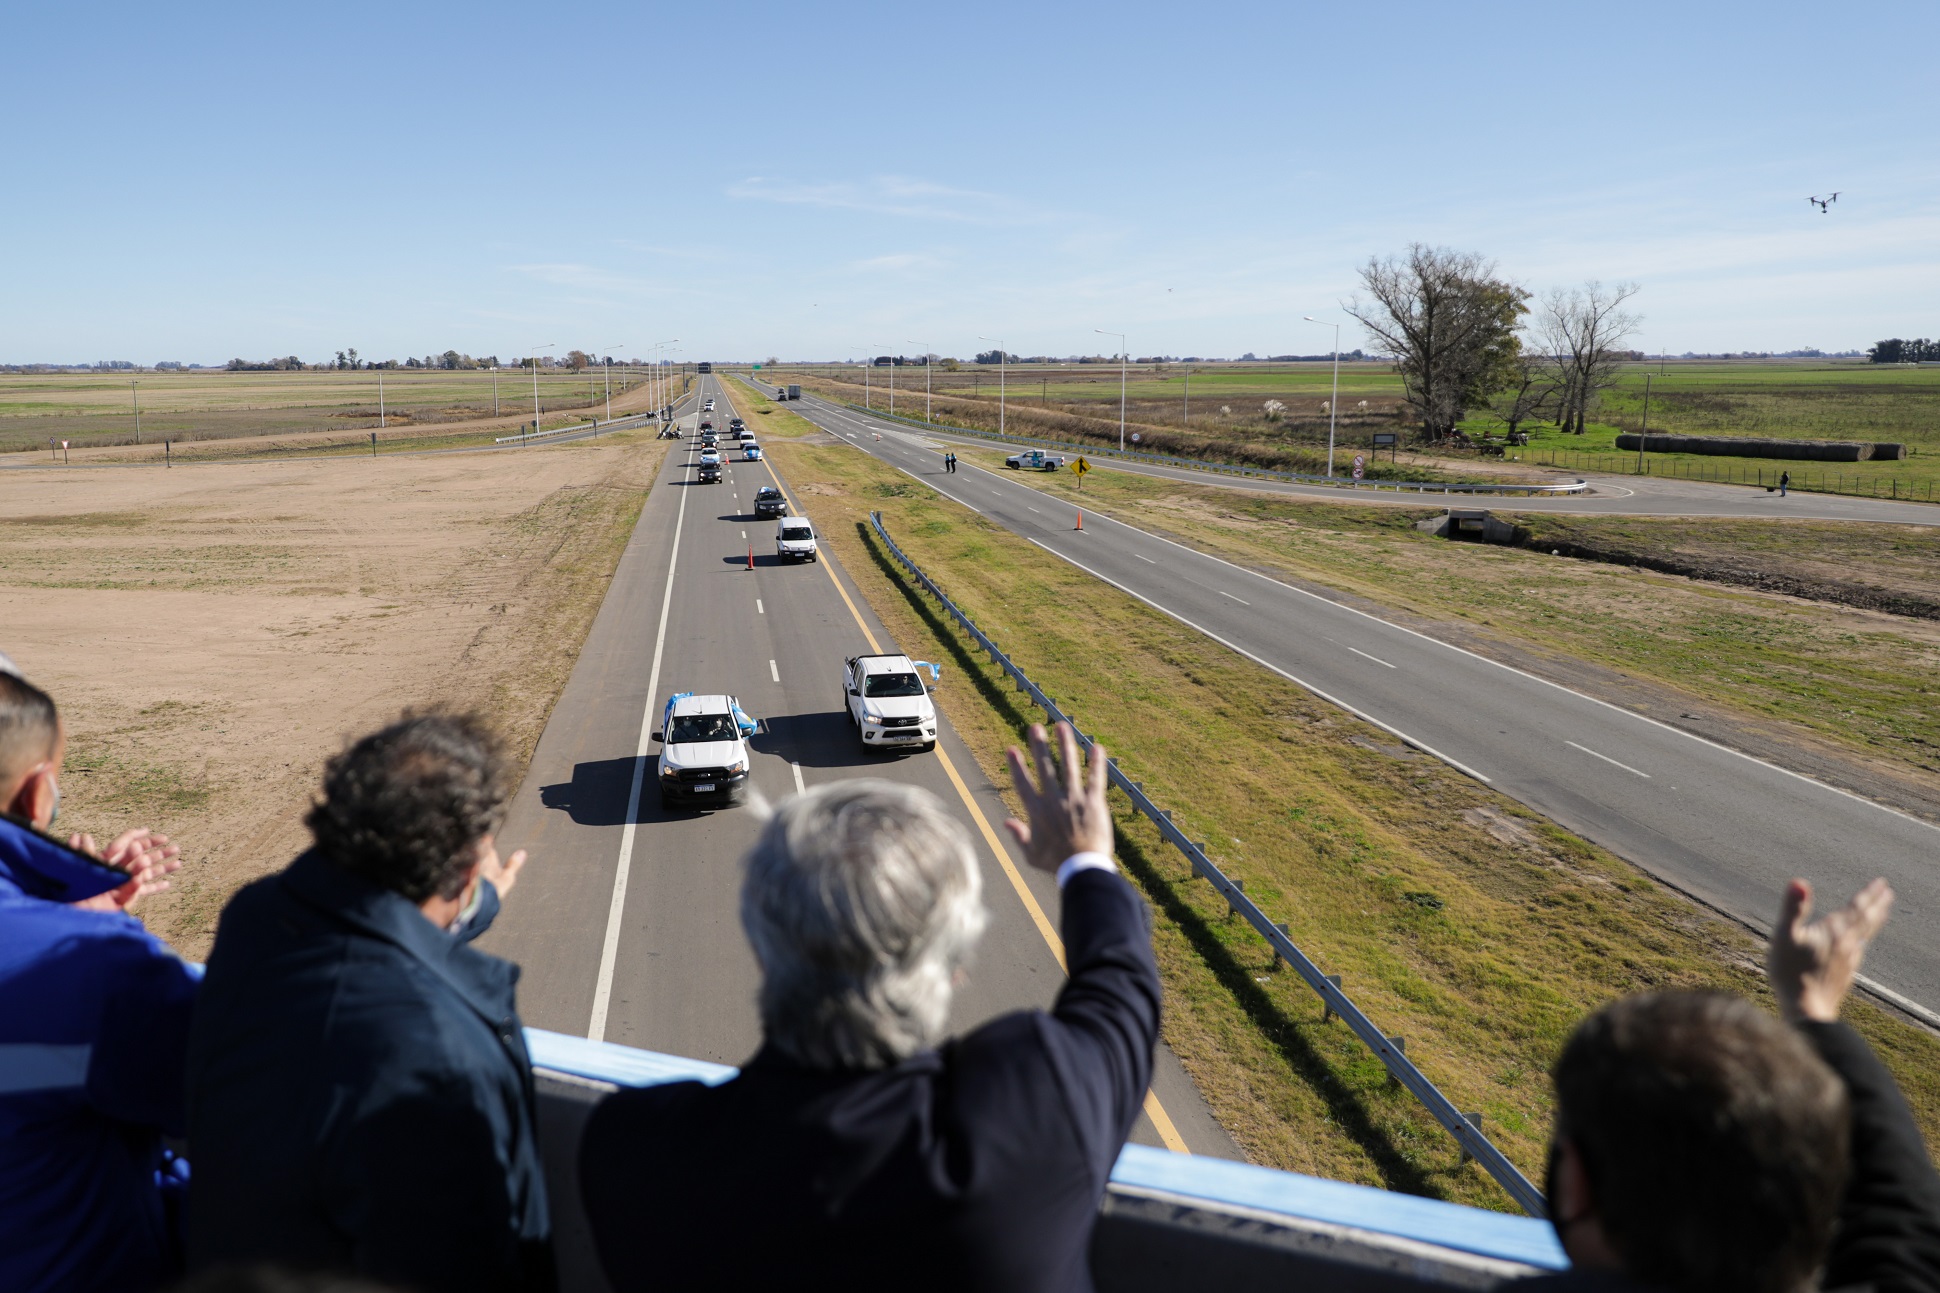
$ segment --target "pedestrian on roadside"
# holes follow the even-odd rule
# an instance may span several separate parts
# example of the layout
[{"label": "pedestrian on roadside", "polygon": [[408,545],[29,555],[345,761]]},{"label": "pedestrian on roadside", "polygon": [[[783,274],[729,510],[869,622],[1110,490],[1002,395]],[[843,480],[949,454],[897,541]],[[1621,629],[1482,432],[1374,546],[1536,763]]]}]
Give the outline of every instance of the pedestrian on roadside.
[{"label": "pedestrian on roadside", "polygon": [[1782,472],[1779,483],[1779,491],[1781,498],[1786,497],[1789,486],[1789,470]]}]

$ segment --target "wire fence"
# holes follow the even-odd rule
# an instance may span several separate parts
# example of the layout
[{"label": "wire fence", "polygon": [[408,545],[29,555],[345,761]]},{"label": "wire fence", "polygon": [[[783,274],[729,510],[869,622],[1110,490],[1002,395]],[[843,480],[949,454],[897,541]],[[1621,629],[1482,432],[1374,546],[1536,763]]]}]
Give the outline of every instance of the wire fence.
[{"label": "wire fence", "polygon": [[1907,501],[1934,502],[1934,483],[1932,479],[1918,480],[1862,473],[1846,473],[1786,465],[1764,466],[1731,461],[1709,462],[1675,458],[1654,458],[1633,453],[1604,454],[1576,451],[1547,449],[1534,451],[1525,461],[1568,469],[1627,475],[1639,475],[1777,488],[1782,475],[1790,474],[1789,490]]},{"label": "wire fence", "polygon": [[[1109,779],[1190,863],[1195,876],[1208,880],[1226,901],[1319,996],[1326,1016],[1339,1016],[1382,1063],[1393,1081],[1408,1089],[1457,1142],[1465,1158],[1474,1158],[1526,1212],[1537,1217],[1547,1216],[1543,1195],[1481,1131],[1481,1114],[1461,1112],[1406,1056],[1404,1038],[1390,1036],[1369,1019],[1343,990],[1340,975],[1328,976],[1293,942],[1285,924],[1275,922],[1245,893],[1243,882],[1230,879],[1207,855],[1204,844],[1191,840],[1167,810],[1161,808],[1113,761],[1109,768]],[[889,534],[879,512],[871,512],[871,525],[886,550],[1051,721],[1070,723],[1082,747],[1088,751],[1093,743],[1058,705],[952,601],[936,582],[902,551]]]}]

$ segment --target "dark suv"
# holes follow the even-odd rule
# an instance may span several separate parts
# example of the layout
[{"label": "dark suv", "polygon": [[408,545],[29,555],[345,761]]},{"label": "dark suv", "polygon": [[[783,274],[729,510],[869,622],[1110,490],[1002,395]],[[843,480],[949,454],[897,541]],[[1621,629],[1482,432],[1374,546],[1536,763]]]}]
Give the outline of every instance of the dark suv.
[{"label": "dark suv", "polygon": [[788,505],[785,497],[779,489],[773,486],[765,486],[758,490],[755,500],[755,514],[759,518],[788,516]]}]

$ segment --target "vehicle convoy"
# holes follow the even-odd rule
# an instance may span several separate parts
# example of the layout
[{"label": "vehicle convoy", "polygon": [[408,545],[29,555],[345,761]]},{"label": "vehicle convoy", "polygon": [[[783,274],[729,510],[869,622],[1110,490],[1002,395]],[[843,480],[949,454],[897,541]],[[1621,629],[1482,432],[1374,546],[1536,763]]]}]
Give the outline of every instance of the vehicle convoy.
[{"label": "vehicle convoy", "polygon": [[845,660],[843,683],[847,711],[865,749],[918,746],[927,751],[935,748],[938,724],[934,705],[918,671],[928,669],[933,683],[941,674],[937,665],[913,661],[905,655],[862,655]]},{"label": "vehicle convoy", "polygon": [[757,492],[754,503],[755,513],[758,518],[781,517],[788,515],[788,503],[781,490],[774,486],[762,486]]},{"label": "vehicle convoy", "polygon": [[697,466],[697,475],[700,483],[718,483],[721,478],[721,460],[719,454],[705,450],[700,456]]},{"label": "vehicle convoy", "polygon": [[743,442],[742,446],[745,460],[750,462],[762,460],[763,454],[762,450],[758,443],[750,440]]},{"label": "vehicle convoy", "polygon": [[678,693],[670,697],[663,713],[663,726],[654,738],[662,744],[658,762],[658,774],[663,808],[686,804],[730,804],[740,801],[748,782],[749,756],[746,740],[759,726],[745,714],[735,697],[723,694],[705,695]]},{"label": "vehicle convoy", "polygon": [[1048,454],[1041,450],[1030,450],[1018,454],[1007,456],[1004,464],[1006,468],[1025,470],[1057,471],[1063,468],[1067,462],[1062,455]]},{"label": "vehicle convoy", "polygon": [[784,516],[778,522],[776,538],[777,557],[781,561],[818,561],[818,554],[815,534],[811,523],[805,517]]}]

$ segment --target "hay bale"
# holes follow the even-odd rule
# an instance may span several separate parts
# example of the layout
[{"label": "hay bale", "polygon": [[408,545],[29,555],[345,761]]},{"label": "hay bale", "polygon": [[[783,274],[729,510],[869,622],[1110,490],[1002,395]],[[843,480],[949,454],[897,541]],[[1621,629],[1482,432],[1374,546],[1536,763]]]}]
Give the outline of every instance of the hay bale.
[{"label": "hay bale", "polygon": [[1749,457],[1805,461],[1856,462],[1872,459],[1879,446],[1869,443],[1750,437],[1622,433],[1616,437],[1616,447],[1621,450],[1703,455]]},{"label": "hay bale", "polygon": [[1905,460],[1908,456],[1908,451],[1906,445],[1899,443],[1889,443],[1881,442],[1873,444],[1871,456],[1872,460]]}]

